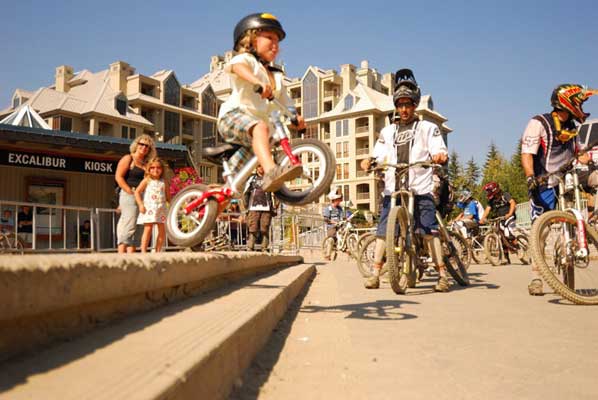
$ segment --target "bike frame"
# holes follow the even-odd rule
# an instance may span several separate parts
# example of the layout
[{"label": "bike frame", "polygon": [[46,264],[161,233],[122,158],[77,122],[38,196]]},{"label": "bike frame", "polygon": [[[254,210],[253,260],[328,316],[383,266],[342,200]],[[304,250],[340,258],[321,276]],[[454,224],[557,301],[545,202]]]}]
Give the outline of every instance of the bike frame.
[{"label": "bike frame", "polygon": [[[226,207],[231,198],[241,198],[245,184],[259,163],[257,157],[253,156],[241,169],[234,177],[227,160],[224,160],[222,164],[225,183],[223,187],[205,191],[198,199],[189,203],[185,208],[185,212],[187,215],[205,203],[208,199],[213,198],[219,203],[219,213]],[[301,161],[292,151],[290,144],[290,133],[287,127],[283,122],[283,116],[296,122],[296,113],[291,112],[281,103],[276,98],[269,101],[276,105],[278,109],[271,112],[270,119],[275,129],[270,131],[270,138],[271,148],[276,148],[279,146],[293,165],[300,165]]]},{"label": "bike frame", "polygon": [[[565,195],[567,191],[567,186],[565,181],[561,176],[554,174],[554,176],[559,180],[559,195],[558,200],[559,208],[564,211],[569,212],[574,215],[577,223],[578,233],[576,236],[578,247],[578,249],[575,254],[576,257],[587,257],[589,253],[585,225],[585,220],[581,212],[581,193],[579,179],[576,169],[574,168],[566,174],[572,174],[574,197],[574,207],[567,207]],[[571,234],[567,229],[563,229],[566,243],[570,243],[571,239]],[[571,246],[566,246],[568,252]]]}]

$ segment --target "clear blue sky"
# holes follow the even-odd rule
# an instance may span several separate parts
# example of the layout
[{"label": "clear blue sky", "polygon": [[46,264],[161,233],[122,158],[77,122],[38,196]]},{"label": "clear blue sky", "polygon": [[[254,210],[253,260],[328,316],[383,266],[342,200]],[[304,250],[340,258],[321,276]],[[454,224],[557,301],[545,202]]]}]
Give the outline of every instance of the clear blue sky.
[{"label": "clear blue sky", "polygon": [[[449,137],[449,150],[456,150],[463,162],[473,156],[478,163],[483,163],[490,142],[494,141],[504,155],[510,157],[529,117],[549,110],[549,95],[557,83],[572,82],[598,87],[598,6],[592,1],[450,1],[393,1],[383,2],[339,1],[251,2],[245,1],[82,1],[5,1],[0,10],[0,108],[6,107],[15,88],[34,90],[53,83],[54,67],[63,64],[94,71],[105,69],[112,61],[125,60],[143,74],[151,74],[161,69],[174,69],[181,83],[189,83],[208,72],[210,56],[230,49],[234,24],[245,15],[259,10],[276,14],[289,34],[282,44],[281,56],[291,77],[301,76],[309,65],[339,69],[340,64],[369,60],[370,66],[384,73],[407,67],[412,68],[424,92],[433,96],[436,109],[449,119],[448,124],[454,131]],[[597,97],[586,101],[586,110],[598,117]]]}]

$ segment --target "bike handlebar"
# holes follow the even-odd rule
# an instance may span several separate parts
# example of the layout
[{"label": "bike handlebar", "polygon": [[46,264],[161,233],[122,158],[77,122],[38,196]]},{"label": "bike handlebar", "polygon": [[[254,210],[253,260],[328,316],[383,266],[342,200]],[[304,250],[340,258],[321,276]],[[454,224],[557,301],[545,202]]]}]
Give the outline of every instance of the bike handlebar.
[{"label": "bike handlebar", "polygon": [[[290,108],[281,103],[281,102],[273,96],[267,99],[269,102],[274,104],[279,110],[279,111],[289,119],[293,125],[298,126],[299,124],[298,117],[298,113],[294,107]],[[262,86],[258,84],[253,87],[254,92],[258,94],[262,94],[263,90]],[[298,131],[301,134],[306,132],[306,129],[302,129]]]}]

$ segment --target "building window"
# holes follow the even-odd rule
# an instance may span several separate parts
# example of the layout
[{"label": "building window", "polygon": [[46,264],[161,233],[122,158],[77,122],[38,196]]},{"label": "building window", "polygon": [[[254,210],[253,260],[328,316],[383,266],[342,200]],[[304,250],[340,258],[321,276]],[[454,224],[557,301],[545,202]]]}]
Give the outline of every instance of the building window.
[{"label": "building window", "polygon": [[174,138],[179,136],[180,114],[166,111],[164,113],[164,141],[167,142]]},{"label": "building window", "polygon": [[318,128],[317,124],[306,125],[306,131],[304,135],[305,138],[318,138]]},{"label": "building window", "polygon": [[349,179],[349,164],[347,163],[337,163],[336,168],[336,179],[338,180]]},{"label": "building window", "polygon": [[349,121],[345,119],[345,120],[340,121],[336,121],[336,137],[348,136],[349,135],[349,131],[348,127],[349,127],[348,123]]},{"label": "building window", "polygon": [[216,117],[217,115],[217,100],[215,95],[210,85],[202,94],[202,112],[203,114]]},{"label": "building window", "polygon": [[129,138],[129,130],[127,126],[122,126],[121,129],[121,137],[127,139]]},{"label": "building window", "polygon": [[306,76],[303,82],[303,90],[304,94],[303,99],[303,114],[306,119],[313,118],[317,117],[318,113],[318,85],[317,78],[311,70]]},{"label": "building window", "polygon": [[164,97],[164,103],[179,107],[180,103],[180,86],[176,79],[174,75],[170,75],[164,83],[164,90],[165,88]]},{"label": "building window", "polygon": [[354,99],[352,95],[347,95],[344,100],[344,106],[343,111],[345,111],[349,110],[353,107],[354,103]]},{"label": "building window", "polygon": [[117,97],[115,100],[115,108],[119,113],[121,115],[126,115],[127,107],[127,102],[125,98]]},{"label": "building window", "polygon": [[214,122],[204,120],[202,123],[202,143],[203,147],[212,147],[216,145],[216,131]]},{"label": "building window", "polygon": [[57,130],[65,131],[69,131],[69,133],[72,129],[72,118],[70,118],[62,116],[57,116],[53,118],[53,120],[52,129]]},{"label": "building window", "polygon": [[201,178],[206,182],[211,182],[212,180],[212,173],[213,167],[209,166],[201,165],[199,167],[200,171],[199,172]]},{"label": "building window", "polygon": [[336,158],[347,158],[349,157],[348,146],[349,142],[337,142],[336,145]]},{"label": "building window", "polygon": [[132,139],[136,138],[136,128],[131,127],[129,130],[129,137]]}]

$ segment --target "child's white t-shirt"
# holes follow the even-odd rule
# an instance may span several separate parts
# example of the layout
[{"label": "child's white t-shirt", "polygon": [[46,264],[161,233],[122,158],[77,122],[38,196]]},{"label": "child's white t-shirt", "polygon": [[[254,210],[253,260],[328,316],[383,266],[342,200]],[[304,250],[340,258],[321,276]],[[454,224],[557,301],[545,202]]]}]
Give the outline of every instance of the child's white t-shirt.
[{"label": "child's white t-shirt", "polygon": [[[271,111],[275,109],[275,105],[270,105],[266,100],[261,98],[261,95],[254,92],[254,85],[238,76],[232,72],[232,66],[236,64],[245,64],[250,67],[251,71],[259,80],[265,84],[270,84],[266,68],[250,53],[242,53],[233,57],[223,70],[229,73],[232,91],[230,97],[223,103],[219,112],[219,118],[231,110],[238,107],[243,111],[247,112],[268,123],[268,117]],[[274,97],[287,106],[292,104],[290,99],[283,84],[283,74],[279,72],[273,72],[276,87],[272,89]]]}]

